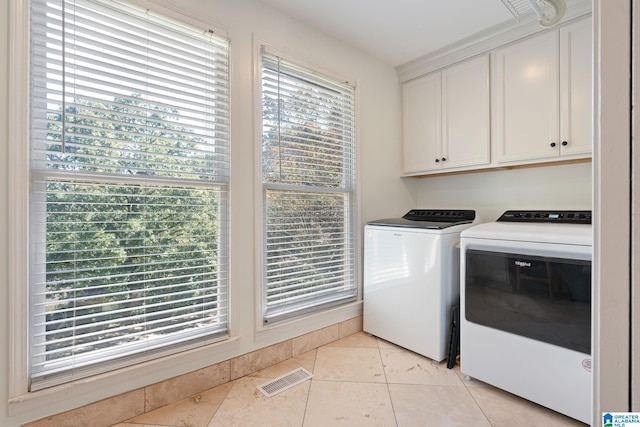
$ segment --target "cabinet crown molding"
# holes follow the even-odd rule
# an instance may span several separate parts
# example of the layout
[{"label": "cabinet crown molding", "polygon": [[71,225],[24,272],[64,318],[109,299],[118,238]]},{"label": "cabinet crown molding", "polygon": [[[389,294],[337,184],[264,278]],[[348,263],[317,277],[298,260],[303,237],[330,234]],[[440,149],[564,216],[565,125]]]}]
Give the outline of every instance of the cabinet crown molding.
[{"label": "cabinet crown molding", "polygon": [[486,53],[517,40],[537,34],[555,30],[578,20],[591,16],[592,9],[590,0],[583,0],[568,6],[564,21],[555,27],[545,28],[539,25],[533,14],[526,21],[518,22],[514,19],[487,29],[445,47],[396,67],[400,84],[480,54]]}]

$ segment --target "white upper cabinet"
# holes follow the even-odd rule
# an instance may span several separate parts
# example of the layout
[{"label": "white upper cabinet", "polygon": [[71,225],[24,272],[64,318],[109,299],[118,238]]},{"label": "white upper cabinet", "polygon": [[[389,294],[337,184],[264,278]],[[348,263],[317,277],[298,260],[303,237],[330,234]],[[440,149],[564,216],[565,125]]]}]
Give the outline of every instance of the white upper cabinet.
[{"label": "white upper cabinet", "polygon": [[479,57],[405,83],[403,87],[404,174],[432,173],[436,171],[457,170],[490,163],[490,115],[489,66],[488,54]]},{"label": "white upper cabinet", "polygon": [[529,163],[589,157],[591,152],[591,27],[589,21],[581,21],[558,30],[542,34],[497,50],[495,56],[496,153],[498,163]]},{"label": "white upper cabinet", "polygon": [[495,56],[496,70],[496,126],[497,158],[498,162],[536,159],[558,154],[559,100],[558,94],[559,80],[558,34],[554,31],[509,46],[497,51]]},{"label": "white upper cabinet", "polygon": [[441,74],[437,73],[424,76],[403,85],[403,136],[404,172],[408,174],[422,172],[439,169],[439,163],[435,163],[433,159],[439,159],[441,155]]},{"label": "white upper cabinet", "polygon": [[454,168],[468,166],[485,165],[490,162],[490,96],[489,73],[489,56],[485,55],[477,58],[443,70],[442,75],[442,155],[441,159],[443,168]]},{"label": "white upper cabinet", "polygon": [[404,176],[414,176],[564,161],[589,161],[592,150],[592,56],[591,18],[589,17],[510,43],[497,45],[491,52],[440,69],[403,83],[403,138]]},{"label": "white upper cabinet", "polygon": [[591,156],[592,150],[592,44],[592,37],[591,20],[586,20],[569,25],[560,29],[560,43],[561,51],[560,68],[561,72],[560,77],[560,126],[561,154],[566,155],[586,155]]}]

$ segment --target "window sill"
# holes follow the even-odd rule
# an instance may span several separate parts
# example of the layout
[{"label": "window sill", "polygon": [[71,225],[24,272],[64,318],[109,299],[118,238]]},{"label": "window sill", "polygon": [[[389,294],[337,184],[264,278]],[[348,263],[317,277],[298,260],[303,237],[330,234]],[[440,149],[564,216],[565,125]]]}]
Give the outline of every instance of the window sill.
[{"label": "window sill", "polygon": [[8,411],[10,416],[20,417],[27,413],[31,419],[37,419],[76,408],[138,389],[228,360],[236,356],[239,351],[240,337],[232,337],[226,340],[176,354],[87,378],[33,392],[27,392],[10,398],[8,402]]},{"label": "window sill", "polygon": [[268,326],[264,326],[261,322],[256,325],[256,342],[263,343],[270,343],[279,342],[286,339],[290,339],[293,336],[298,336],[315,331],[358,316],[362,316],[362,300],[359,300],[328,310],[316,313],[300,318],[290,320]]}]

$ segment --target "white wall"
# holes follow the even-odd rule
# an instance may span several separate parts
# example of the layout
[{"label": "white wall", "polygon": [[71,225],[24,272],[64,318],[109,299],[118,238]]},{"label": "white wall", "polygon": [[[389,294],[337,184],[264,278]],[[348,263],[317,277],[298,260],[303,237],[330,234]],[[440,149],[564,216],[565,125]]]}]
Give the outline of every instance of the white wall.
[{"label": "white wall", "polygon": [[8,29],[9,25],[8,0],[0,0],[0,307],[0,409],[0,425],[11,425],[7,417],[7,409],[9,374],[8,370],[9,330],[10,319],[8,313],[8,251],[9,251],[7,234],[9,225],[7,221],[8,206],[7,201],[8,187],[7,183],[8,131],[8,104],[7,99],[8,79]]},{"label": "white wall", "polygon": [[637,363],[631,364],[631,346],[631,321],[637,322],[637,313],[631,315],[632,299],[631,265],[637,263],[636,250],[631,244],[631,226],[638,232],[638,226],[631,221],[631,181],[638,172],[632,170],[631,155],[634,150],[631,132],[632,126],[631,114],[633,106],[630,95],[637,91],[637,86],[630,91],[632,50],[637,53],[638,46],[632,46],[632,13],[637,14],[636,0],[594,0],[594,118],[594,204],[593,317],[593,425],[602,425],[602,412],[623,412],[631,410],[631,402],[638,399],[630,385],[631,375],[637,375],[630,369],[637,367]]},{"label": "white wall", "polygon": [[[631,342],[631,411],[640,412],[640,283],[640,263],[632,255],[631,282],[631,311],[632,315],[631,326],[632,337]],[[632,43],[635,47],[632,60],[633,71],[632,75],[633,87],[635,88],[632,102],[635,106],[640,105],[640,57],[637,47],[640,46],[640,14],[636,11],[632,17],[632,30],[633,36]],[[632,198],[631,203],[632,209],[631,224],[640,224],[640,150],[635,149],[631,152],[632,166]],[[632,119],[633,123],[632,134],[632,146],[639,144],[640,128],[640,109],[634,108]],[[640,247],[640,227],[632,227],[631,245],[633,255]]]},{"label": "white wall", "polygon": [[550,209],[585,210],[592,210],[591,162],[567,165],[557,165],[519,169],[472,173],[468,174],[425,178],[419,179],[417,191],[417,203],[419,208],[440,208],[475,209],[483,222],[494,221],[506,210]]},{"label": "white wall", "polygon": [[[54,413],[60,412],[190,371],[350,318],[362,312],[359,303],[345,309],[264,331],[258,331],[256,279],[260,276],[255,266],[258,259],[256,249],[260,244],[256,222],[260,217],[260,198],[258,156],[254,125],[255,53],[254,37],[264,40],[332,73],[357,81],[359,108],[358,120],[360,203],[362,222],[380,217],[397,216],[415,205],[414,183],[400,179],[400,92],[394,68],[317,32],[253,0],[157,0],[155,5],[148,3],[155,10],[159,5],[201,20],[210,25],[227,31],[231,41],[231,121],[232,143],[231,210],[232,226],[231,237],[232,335],[237,339],[174,359],[143,365],[123,374],[108,375],[99,381],[86,380],[60,391],[35,398],[28,395],[19,396],[20,402],[8,405],[9,395],[9,356],[11,349],[9,307],[9,280],[8,265],[13,248],[8,243],[10,192],[16,190],[8,188],[8,148],[10,144],[22,144],[26,141],[8,141],[8,110],[15,105],[8,105],[9,25],[12,8],[26,4],[24,0],[0,0],[0,165],[0,385],[0,426],[10,427]],[[24,122],[11,125],[24,126]]]}]

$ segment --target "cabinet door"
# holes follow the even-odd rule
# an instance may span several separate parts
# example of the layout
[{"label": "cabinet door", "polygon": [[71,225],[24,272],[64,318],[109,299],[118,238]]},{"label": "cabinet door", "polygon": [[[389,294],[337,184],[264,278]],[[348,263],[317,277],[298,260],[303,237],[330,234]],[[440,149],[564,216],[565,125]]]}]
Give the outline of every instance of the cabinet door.
[{"label": "cabinet door", "polygon": [[404,173],[418,173],[440,168],[441,118],[441,80],[440,73],[434,73],[403,84],[403,139]]},{"label": "cabinet door", "polygon": [[540,159],[548,157],[557,157],[559,150],[559,96],[558,32],[554,31],[511,45],[496,52],[496,122],[497,162],[508,162]]},{"label": "cabinet door", "polygon": [[561,75],[560,89],[561,121],[561,155],[566,156],[583,154],[592,152],[592,59],[591,20],[585,20],[567,26],[560,29]]},{"label": "cabinet door", "polygon": [[443,168],[451,168],[487,164],[490,160],[490,102],[489,79],[489,59],[488,54],[449,68],[442,71],[442,153],[441,162]]}]

